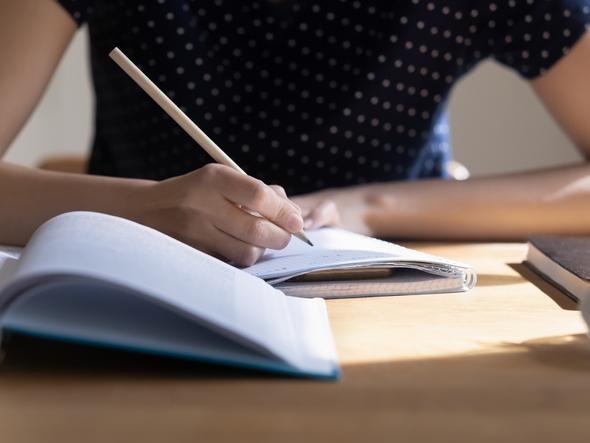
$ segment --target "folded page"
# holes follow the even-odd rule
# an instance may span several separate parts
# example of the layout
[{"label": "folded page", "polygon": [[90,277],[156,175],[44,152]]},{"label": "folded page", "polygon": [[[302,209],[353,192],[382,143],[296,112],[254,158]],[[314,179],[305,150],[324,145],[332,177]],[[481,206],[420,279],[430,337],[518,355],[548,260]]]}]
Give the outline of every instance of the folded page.
[{"label": "folded page", "polygon": [[147,227],[120,218],[94,213],[78,212],[65,214],[54,218],[38,229],[22,254],[0,301],[7,304],[22,290],[45,280],[71,276],[109,282],[146,296],[182,314],[205,323],[222,333],[249,346],[258,346],[286,361],[298,352],[297,338],[288,319],[285,296],[262,281],[212,257]]}]

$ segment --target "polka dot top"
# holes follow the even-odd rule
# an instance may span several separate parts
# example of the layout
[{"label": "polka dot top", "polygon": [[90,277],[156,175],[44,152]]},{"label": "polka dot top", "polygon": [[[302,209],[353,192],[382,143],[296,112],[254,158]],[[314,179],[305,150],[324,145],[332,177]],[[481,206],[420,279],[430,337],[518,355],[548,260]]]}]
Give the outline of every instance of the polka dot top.
[{"label": "polka dot top", "polygon": [[250,174],[270,184],[282,184],[290,194],[371,182],[444,176],[450,150],[444,105],[454,83],[481,61],[491,56],[528,79],[542,75],[574,45],[590,23],[590,0],[400,0],[340,0],[336,1],[298,0],[58,0],[79,24],[89,24],[92,69],[96,98],[95,134],[90,166],[90,173],[160,180],[190,171],[212,161],[107,55],[117,45],[224,150]]}]

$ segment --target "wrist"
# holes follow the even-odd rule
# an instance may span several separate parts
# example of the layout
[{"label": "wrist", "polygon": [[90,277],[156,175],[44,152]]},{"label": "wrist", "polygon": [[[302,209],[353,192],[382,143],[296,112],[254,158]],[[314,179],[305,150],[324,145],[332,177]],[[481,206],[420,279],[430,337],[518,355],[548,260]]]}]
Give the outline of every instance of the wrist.
[{"label": "wrist", "polygon": [[114,186],[106,191],[107,199],[104,203],[105,208],[104,212],[134,221],[140,223],[145,224],[145,214],[149,212],[150,201],[153,201],[153,194],[158,182],[148,180],[132,179],[123,179],[118,183],[114,183]]}]

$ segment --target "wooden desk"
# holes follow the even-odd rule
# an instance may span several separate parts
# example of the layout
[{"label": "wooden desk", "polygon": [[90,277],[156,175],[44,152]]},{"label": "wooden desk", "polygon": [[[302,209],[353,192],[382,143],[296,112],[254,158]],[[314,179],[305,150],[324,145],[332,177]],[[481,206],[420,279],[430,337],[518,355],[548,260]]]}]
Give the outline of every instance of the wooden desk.
[{"label": "wooden desk", "polygon": [[521,262],[526,247],[516,244],[492,244],[484,245],[417,245],[419,249],[472,263],[480,274],[480,285],[468,295],[443,295],[329,301],[329,312],[344,372],[342,381],[333,383],[267,377],[243,372],[132,357],[112,359],[104,355],[82,353],[58,358],[52,350],[26,357],[18,350],[10,351],[0,370],[0,437],[3,442],[40,441],[110,442],[121,441],[165,442],[270,441],[276,442],[387,441],[485,442],[490,441],[528,442],[587,441],[590,434],[590,344],[584,334],[586,329],[578,312],[564,310],[507,264]]}]

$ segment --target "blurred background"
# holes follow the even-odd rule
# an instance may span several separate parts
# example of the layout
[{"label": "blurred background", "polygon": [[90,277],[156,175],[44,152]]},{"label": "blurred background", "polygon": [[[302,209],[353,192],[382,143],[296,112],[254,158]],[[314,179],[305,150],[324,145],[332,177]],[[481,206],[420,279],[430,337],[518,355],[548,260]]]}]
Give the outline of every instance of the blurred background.
[{"label": "blurred background", "polygon": [[[455,159],[464,164],[474,176],[534,168],[575,162],[581,159],[575,148],[546,112],[528,85],[510,71],[492,62],[485,62],[462,81],[455,89],[450,102],[451,121]],[[70,46],[40,105],[8,152],[6,160],[27,165],[37,165],[39,161],[56,154],[86,154],[90,146],[93,102],[87,53],[88,35],[83,27]]]}]

